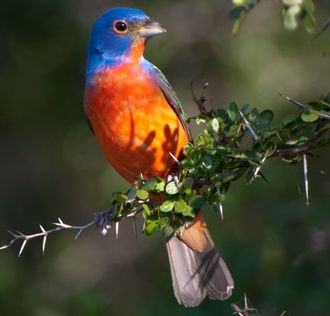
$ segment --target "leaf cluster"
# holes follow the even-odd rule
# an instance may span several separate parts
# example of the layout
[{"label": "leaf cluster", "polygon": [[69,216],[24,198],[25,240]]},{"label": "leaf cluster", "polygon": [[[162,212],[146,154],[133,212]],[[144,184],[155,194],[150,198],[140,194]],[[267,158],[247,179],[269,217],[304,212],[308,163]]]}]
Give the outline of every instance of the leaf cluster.
[{"label": "leaf cluster", "polygon": [[[125,218],[131,213],[142,212],[144,220],[143,232],[148,236],[157,231],[162,231],[166,237],[181,232],[193,219],[202,207],[209,203],[216,211],[226,197],[223,193],[227,192],[232,182],[243,177],[248,185],[257,177],[262,175],[261,170],[266,160],[273,157],[281,157],[283,161],[291,165],[299,163],[303,155],[314,155],[311,151],[321,146],[329,145],[330,139],[322,137],[330,127],[330,93],[325,97],[321,98],[318,102],[311,102],[306,106],[288,98],[292,102],[302,108],[297,114],[284,117],[280,123],[274,123],[274,113],[270,110],[259,111],[253,107],[249,112],[249,105],[244,105],[240,110],[236,103],[229,104],[228,109],[202,110],[203,115],[194,118],[197,124],[204,126],[204,131],[197,136],[194,144],[188,143],[184,149],[185,158],[179,162],[180,172],[169,176],[165,179],[155,177],[145,180],[140,178],[135,186],[124,192],[114,193],[113,208],[109,220]],[[206,98],[202,97],[196,102],[201,109]]]},{"label": "leaf cluster", "polygon": [[[285,29],[289,31],[295,31],[298,27],[298,20],[301,20],[304,26],[305,30],[309,33],[314,32],[316,27],[316,20],[314,15],[315,7],[313,0],[282,0],[281,16]],[[244,20],[248,12],[254,8],[262,0],[231,0],[235,6],[231,11],[229,15],[231,19],[235,21],[232,31],[232,33],[236,35],[239,31]]]}]

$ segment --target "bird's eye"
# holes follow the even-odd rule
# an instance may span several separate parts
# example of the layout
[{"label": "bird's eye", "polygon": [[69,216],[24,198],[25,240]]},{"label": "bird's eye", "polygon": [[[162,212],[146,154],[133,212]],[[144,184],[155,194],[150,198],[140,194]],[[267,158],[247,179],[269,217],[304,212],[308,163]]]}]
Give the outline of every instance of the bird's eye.
[{"label": "bird's eye", "polygon": [[115,21],[113,24],[113,27],[116,32],[120,34],[123,34],[127,32],[128,30],[128,25],[126,21],[120,20],[119,21]]}]

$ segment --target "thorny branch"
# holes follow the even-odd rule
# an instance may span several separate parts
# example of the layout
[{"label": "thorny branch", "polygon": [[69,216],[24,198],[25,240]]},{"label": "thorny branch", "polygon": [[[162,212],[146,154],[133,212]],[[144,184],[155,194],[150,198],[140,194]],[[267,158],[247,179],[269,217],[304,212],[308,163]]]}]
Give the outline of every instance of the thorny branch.
[{"label": "thorny branch", "polygon": [[[0,247],[0,250],[6,249],[10,247],[14,242],[18,240],[22,240],[22,244],[20,248],[18,256],[20,257],[28,241],[36,238],[43,237],[42,246],[42,251],[44,254],[46,246],[47,238],[50,234],[64,229],[73,230],[77,231],[75,238],[76,239],[81,236],[84,231],[90,227],[95,225],[96,227],[100,228],[102,236],[103,234],[104,236],[114,223],[115,224],[116,234],[116,238],[118,238],[119,230],[119,222],[124,219],[131,217],[135,219],[135,215],[142,211],[143,207],[139,207],[133,211],[119,217],[115,217],[115,208],[111,208],[103,212],[96,214],[94,220],[90,222],[85,225],[78,226],[65,224],[59,217],[57,222],[52,223],[57,227],[47,230],[45,230],[43,226],[39,225],[41,232],[33,234],[24,234],[18,231],[14,233],[8,230],[12,237],[11,241],[7,244]],[[133,222],[135,231],[136,233],[135,221]]]},{"label": "thorny branch", "polygon": [[[42,252],[44,252],[46,247],[47,237],[53,233],[64,229],[77,230],[76,239],[88,228],[94,225],[100,229],[102,236],[106,234],[113,224],[115,225],[116,238],[118,238],[119,230],[119,222],[124,219],[131,217],[133,218],[134,230],[136,234],[135,216],[147,207],[156,208],[162,205],[163,201],[147,198],[139,199],[137,194],[133,198],[129,199],[121,197],[116,203],[122,203],[125,212],[118,211],[119,204],[115,204],[109,209],[101,213],[95,215],[94,220],[85,225],[79,226],[66,224],[58,217],[58,222],[52,223],[55,227],[46,231],[43,226],[39,225],[41,232],[33,234],[24,234],[18,231],[15,233],[8,231],[12,236],[11,241],[7,244],[0,247],[0,250],[9,248],[15,241],[20,240],[22,243],[18,255],[20,256],[25,248],[26,244],[32,239],[42,237]],[[267,158],[282,156],[297,155],[301,155],[302,159],[303,169],[306,204],[309,205],[308,182],[308,177],[307,156],[312,156],[311,150],[315,148],[321,138],[329,130],[325,126],[329,124],[330,116],[311,109],[288,97],[281,95],[292,103],[319,116],[319,128],[313,137],[307,140],[303,145],[286,148],[277,149],[271,154]],[[208,111],[205,106],[206,99],[204,94],[208,84],[206,81],[203,86],[203,91],[198,99],[193,92],[193,99],[197,105],[202,115],[213,118],[212,106]],[[259,137],[250,123],[248,119],[244,116],[243,112],[238,110],[239,115],[255,141],[258,142]],[[206,177],[196,177],[193,181],[191,190],[202,186],[211,184],[210,178]],[[260,162],[261,165],[255,167],[252,177],[254,178],[258,175],[262,175],[260,171],[261,166],[266,159],[265,155]],[[219,134],[220,139],[226,143],[230,144],[231,140],[221,130]],[[239,310],[238,306],[233,306],[236,312],[240,315],[246,315],[244,310]],[[179,178],[175,175],[174,178],[170,177],[162,186],[166,186],[172,181]],[[223,219],[223,211],[221,201],[217,200],[221,216]],[[216,187],[218,196],[221,195],[220,187]],[[179,164],[181,163],[170,153],[173,159]],[[149,193],[147,189],[141,188],[145,193]],[[157,188],[158,179],[154,184]],[[179,185],[176,186],[180,190]],[[161,192],[158,194],[165,194]]]},{"label": "thorny branch", "polygon": [[[320,128],[315,134],[313,138],[308,139],[303,145],[286,148],[277,149],[267,158],[279,157],[283,157],[293,155],[301,155],[302,159],[305,193],[306,205],[309,206],[308,172],[307,161],[307,156],[315,156],[311,151],[318,143],[321,138],[328,132],[328,128]],[[293,104],[304,110],[306,110],[313,114],[317,115],[320,119],[319,123],[321,127],[325,127],[328,123],[330,119],[330,116],[308,107],[296,101],[289,97],[280,93],[278,94]],[[210,110],[206,110],[205,103],[206,100],[205,95],[205,91],[208,86],[207,81],[203,85],[203,89],[201,94],[199,98],[195,95],[191,85],[193,99],[197,106],[201,114],[210,118],[214,118],[212,111],[212,106]],[[249,131],[251,135],[255,142],[258,142],[259,137],[248,120],[241,111],[238,111],[246,127]],[[224,141],[229,144],[231,143],[229,139],[220,132],[219,135],[219,140]],[[254,173],[254,177],[260,175],[263,177],[260,171],[260,167],[256,167]],[[272,131],[268,134],[276,133],[276,131]],[[265,161],[266,157],[263,157],[262,163]]]},{"label": "thorny branch", "polygon": [[[244,294],[244,307],[241,307],[236,304],[232,303],[231,306],[234,312],[233,315],[246,316],[260,316],[260,315],[257,309],[252,306],[249,306],[249,302],[251,304],[245,292]],[[286,311],[282,311],[280,315],[281,316],[286,316],[287,314],[287,312]]]}]

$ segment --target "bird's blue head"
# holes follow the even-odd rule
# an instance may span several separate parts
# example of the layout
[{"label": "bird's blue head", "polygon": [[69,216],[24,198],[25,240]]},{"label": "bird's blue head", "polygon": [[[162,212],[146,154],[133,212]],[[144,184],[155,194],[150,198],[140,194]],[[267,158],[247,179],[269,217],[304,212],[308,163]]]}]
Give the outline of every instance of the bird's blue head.
[{"label": "bird's blue head", "polygon": [[151,20],[146,14],[139,10],[131,8],[116,8],[106,12],[98,19],[93,28],[88,47],[87,75],[93,72],[99,67],[110,65],[115,66],[130,58],[131,49],[134,45],[142,42],[145,43],[146,39],[164,32],[166,31],[158,23]]}]

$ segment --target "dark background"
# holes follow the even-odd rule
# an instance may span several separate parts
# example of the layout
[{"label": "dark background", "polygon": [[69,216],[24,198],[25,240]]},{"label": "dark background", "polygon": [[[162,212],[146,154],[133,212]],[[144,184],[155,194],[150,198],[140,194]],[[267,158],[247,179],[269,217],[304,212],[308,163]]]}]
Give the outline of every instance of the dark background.
[{"label": "dark background", "polygon": [[[232,101],[261,109],[272,108],[278,121],[287,113],[297,113],[297,108],[279,96],[279,92],[305,103],[329,92],[330,30],[310,44],[311,37],[301,27],[295,32],[285,32],[280,19],[281,1],[264,1],[249,13],[239,36],[231,36],[232,21],[227,16],[232,7],[231,1],[204,0],[158,1],[17,0],[1,2],[0,18],[0,245],[11,240],[6,229],[32,233],[37,232],[39,223],[49,229],[59,216],[66,223],[81,225],[93,219],[93,211],[99,212],[109,207],[112,192],[129,188],[108,164],[86,124],[83,109],[84,74],[87,42],[93,23],[104,11],[117,6],[136,6],[167,28],[167,33],[149,42],[145,56],[162,70],[172,84],[189,114],[197,114],[188,85],[193,81],[196,92],[200,93],[203,80],[209,80],[208,101],[215,107],[225,107]],[[285,311],[294,315],[330,315],[330,185],[329,148],[317,151],[320,157],[309,159],[310,193],[311,207],[305,207],[301,166],[290,167],[278,160],[268,161],[263,171],[270,184],[258,179],[249,187],[241,181],[232,186],[224,203],[225,220],[221,221],[216,213],[207,212],[208,223],[215,242],[227,263],[236,282],[232,298],[224,302],[207,300],[196,309],[186,309],[178,305],[173,295],[169,269],[163,238],[160,233],[148,238],[139,233],[136,241],[130,220],[121,224],[119,240],[115,239],[113,230],[103,238],[97,229],[91,228],[74,242],[74,232],[66,231],[51,235],[44,256],[41,251],[41,240],[30,241],[21,257],[17,258],[19,244],[0,252],[0,315],[33,315],[37,316],[86,315],[232,315],[231,302],[242,306],[244,292],[261,315],[279,315]],[[316,1],[316,16],[320,26],[329,16],[325,1]]]}]

